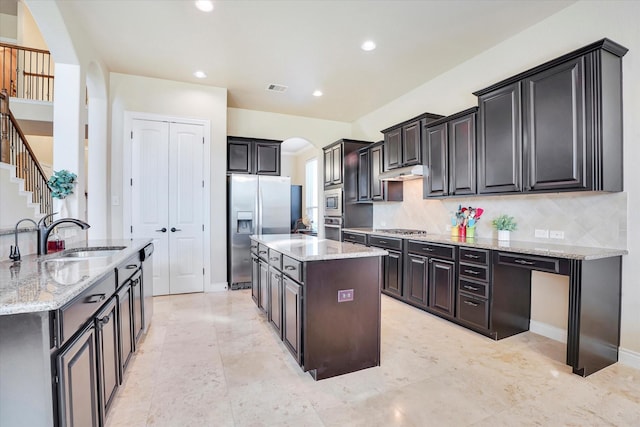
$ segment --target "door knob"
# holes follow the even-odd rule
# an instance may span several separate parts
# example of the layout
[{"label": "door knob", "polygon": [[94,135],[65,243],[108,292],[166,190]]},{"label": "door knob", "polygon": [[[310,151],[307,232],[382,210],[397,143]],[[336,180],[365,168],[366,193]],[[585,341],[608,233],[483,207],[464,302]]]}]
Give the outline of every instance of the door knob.
[{"label": "door knob", "polygon": [[158,232],[162,232],[165,233],[167,230],[167,228],[165,227],[162,228],[154,231]]},{"label": "door knob", "polygon": [[171,230],[171,232],[182,231],[181,229],[178,229],[174,227],[172,227]]}]

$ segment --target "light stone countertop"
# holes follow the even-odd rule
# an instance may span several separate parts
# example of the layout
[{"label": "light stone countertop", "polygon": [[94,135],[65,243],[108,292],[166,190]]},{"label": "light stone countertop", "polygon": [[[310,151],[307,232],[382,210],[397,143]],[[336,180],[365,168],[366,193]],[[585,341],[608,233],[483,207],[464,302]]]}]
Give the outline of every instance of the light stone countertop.
[{"label": "light stone countertop", "polygon": [[66,250],[88,247],[98,248],[126,247],[113,256],[85,259],[59,259],[60,253],[54,253],[42,256],[32,255],[23,256],[21,262],[15,262],[8,260],[0,262],[0,315],[41,312],[58,309],[78,295],[83,291],[113,271],[116,267],[150,243],[152,239],[123,240],[109,239],[111,240],[96,240],[67,245]]},{"label": "light stone countertop", "polygon": [[590,260],[625,255],[629,252],[624,249],[619,249],[552,244],[541,242],[507,241],[498,241],[497,239],[481,238],[470,238],[462,239],[458,237],[452,237],[448,235],[431,234],[412,236],[381,232],[370,228],[345,228],[343,231],[367,234],[390,236],[419,241],[447,244],[476,248],[495,250],[506,252],[580,260]]},{"label": "light stone countertop", "polygon": [[328,239],[323,239],[313,236],[298,234],[274,234],[272,235],[252,235],[251,239],[263,244],[283,254],[302,262],[352,258],[357,258],[379,256],[384,256],[389,253],[383,249],[366,247],[346,242],[340,242]]}]

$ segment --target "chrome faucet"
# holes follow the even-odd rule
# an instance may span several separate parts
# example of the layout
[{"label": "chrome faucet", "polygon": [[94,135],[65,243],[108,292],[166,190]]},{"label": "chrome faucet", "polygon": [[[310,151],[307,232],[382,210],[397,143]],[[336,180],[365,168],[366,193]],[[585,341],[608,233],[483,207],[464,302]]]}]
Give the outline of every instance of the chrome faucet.
[{"label": "chrome faucet", "polygon": [[25,218],[18,221],[15,226],[14,232],[15,242],[15,246],[10,246],[10,254],[9,258],[14,261],[21,261],[21,256],[20,251],[18,245],[18,228],[20,224],[25,221],[29,221],[33,223],[37,227],[36,223],[33,219]]},{"label": "chrome faucet", "polygon": [[38,230],[38,255],[43,255],[47,254],[48,250],[47,246],[47,242],[49,235],[54,228],[60,224],[67,222],[75,224],[82,228],[84,230],[90,228],[90,225],[85,222],[78,219],[72,218],[64,218],[54,221],[50,224],[46,226],[46,222],[48,218],[53,217],[56,213],[45,215],[37,224]]}]

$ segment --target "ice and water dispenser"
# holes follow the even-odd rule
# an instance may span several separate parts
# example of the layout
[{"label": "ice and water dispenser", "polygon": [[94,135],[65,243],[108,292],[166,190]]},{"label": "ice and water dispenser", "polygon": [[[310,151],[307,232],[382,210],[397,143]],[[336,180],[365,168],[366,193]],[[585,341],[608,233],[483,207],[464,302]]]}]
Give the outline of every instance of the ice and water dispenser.
[{"label": "ice and water dispenser", "polygon": [[249,211],[241,211],[237,213],[236,228],[236,234],[253,234],[254,223],[253,212]]}]

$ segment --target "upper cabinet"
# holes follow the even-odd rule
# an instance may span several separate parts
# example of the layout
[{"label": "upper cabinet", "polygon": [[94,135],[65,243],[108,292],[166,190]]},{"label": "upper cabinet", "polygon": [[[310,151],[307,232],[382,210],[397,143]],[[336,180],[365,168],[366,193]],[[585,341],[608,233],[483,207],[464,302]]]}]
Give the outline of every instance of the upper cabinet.
[{"label": "upper cabinet", "polygon": [[423,182],[424,188],[424,197],[439,197],[453,195],[459,195],[476,194],[476,107],[469,109],[433,122],[425,126],[423,146],[424,162],[429,171]]},{"label": "upper cabinet", "polygon": [[425,124],[426,124],[443,117],[435,114],[425,113],[421,115],[399,124],[393,126],[382,131],[384,135],[384,171],[388,171],[396,168],[419,164],[422,162],[422,130]]},{"label": "upper cabinet", "polygon": [[341,185],[344,185],[344,193],[345,201],[357,201],[358,187],[358,150],[371,144],[371,142],[345,139],[341,139],[323,148],[324,156],[324,187],[328,188]]},{"label": "upper cabinet", "polygon": [[383,201],[403,201],[403,186],[402,182],[396,181],[381,181],[379,177],[383,169],[384,147],[383,140],[369,146],[360,149],[358,153],[358,202]]},{"label": "upper cabinet", "polygon": [[622,191],[622,59],[627,49],[607,39],[597,42],[475,93],[479,98],[478,143],[478,193],[565,191],[585,190],[602,191]]},{"label": "upper cabinet", "polygon": [[229,136],[227,144],[227,173],[243,173],[247,174],[280,175],[281,159],[281,141],[236,137]]}]

